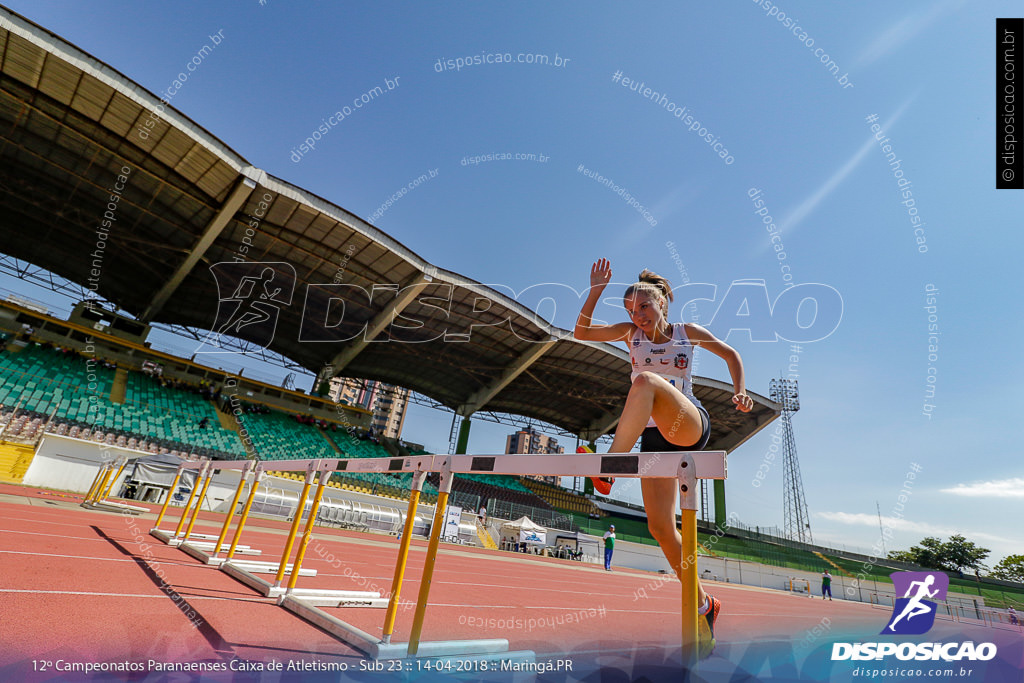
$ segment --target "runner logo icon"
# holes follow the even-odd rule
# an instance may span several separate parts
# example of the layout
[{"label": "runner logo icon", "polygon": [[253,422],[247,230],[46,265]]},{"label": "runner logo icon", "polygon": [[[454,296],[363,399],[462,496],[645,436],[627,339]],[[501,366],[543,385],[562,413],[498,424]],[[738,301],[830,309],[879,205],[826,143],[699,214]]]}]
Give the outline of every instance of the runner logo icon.
[{"label": "runner logo icon", "polygon": [[291,305],[296,283],[296,272],[290,264],[282,262],[241,263],[234,262],[220,262],[209,267],[218,287],[219,297],[216,320],[205,343],[220,349],[220,337],[226,335],[240,338],[266,348],[273,340],[281,308]]},{"label": "runner logo icon", "polygon": [[895,599],[891,618],[881,634],[919,635],[925,633],[933,627],[937,604],[933,600],[944,601],[947,595],[949,580],[946,574],[939,572],[895,572],[890,575],[893,580],[896,596],[902,593],[903,597]]}]

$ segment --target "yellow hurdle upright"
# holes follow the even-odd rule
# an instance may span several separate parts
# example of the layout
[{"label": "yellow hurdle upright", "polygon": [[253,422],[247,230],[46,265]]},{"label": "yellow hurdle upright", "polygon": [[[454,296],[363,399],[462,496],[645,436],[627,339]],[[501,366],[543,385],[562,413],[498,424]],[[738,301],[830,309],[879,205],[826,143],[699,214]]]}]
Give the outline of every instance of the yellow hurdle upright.
[{"label": "yellow hurdle upright", "polygon": [[250,493],[244,506],[230,547],[226,557],[227,561],[233,558],[241,538],[242,532],[247,522],[250,511],[256,496],[258,487],[263,476],[263,469],[257,464]]},{"label": "yellow hurdle upright", "polygon": [[249,461],[240,472],[240,481],[226,515],[221,531],[213,551],[212,557],[217,557],[224,542],[237,505],[246,482],[247,477],[253,461]]},{"label": "yellow hurdle upright", "polygon": [[183,541],[188,541],[191,535],[194,526],[198,516],[209,485],[214,475],[215,469],[211,464],[205,470],[206,475],[193,512],[184,535]]},{"label": "yellow hurdle upright", "polygon": [[276,576],[275,587],[280,587],[286,570],[287,565],[305,506],[306,501],[312,481],[315,475],[315,468],[311,465],[307,472],[306,480],[298,501],[293,517],[293,522],[291,526],[279,567]]},{"label": "yellow hurdle upright", "polygon": [[681,553],[680,578],[682,586],[681,612],[682,618],[682,651],[683,663],[689,668],[695,666],[698,660],[699,617],[698,610],[697,532],[696,521],[697,498],[696,493],[696,470],[692,457],[687,455],[680,464],[678,480],[680,495],[682,548]]},{"label": "yellow hurdle upright", "polygon": [[154,528],[158,529],[161,522],[164,517],[182,474],[183,467],[179,466],[167,495],[164,503],[154,524]]},{"label": "yellow hurdle upright", "polygon": [[103,478],[99,486],[93,493],[93,496],[91,502],[96,504],[100,499],[100,495],[105,489],[114,468],[113,464],[108,464]]},{"label": "yellow hurdle upright", "polygon": [[451,491],[453,476],[447,464],[441,473],[441,479],[439,483],[439,494],[436,504],[423,574],[408,646],[408,655],[413,656],[417,655],[427,605],[440,537],[444,527],[448,499]]},{"label": "yellow hurdle upright", "polygon": [[206,471],[207,465],[205,464],[197,470],[197,476],[195,480],[189,497],[183,509],[182,514],[174,533],[174,538],[179,535],[184,527],[185,521],[199,487],[200,482]]},{"label": "yellow hurdle upright", "polygon": [[116,474],[112,477],[99,499],[101,501],[106,499],[109,495],[114,485],[125,469],[128,463],[128,459],[125,459],[118,469]]},{"label": "yellow hurdle upright", "polygon": [[109,465],[104,462],[99,466],[96,476],[83,500],[83,504],[90,502],[98,486],[103,479]]},{"label": "yellow hurdle upright", "polygon": [[384,643],[390,643],[394,628],[400,597],[401,588],[404,577],[419,499],[423,483],[426,477],[426,472],[415,472],[413,476],[409,503],[394,574],[390,598],[384,623],[382,639]]},{"label": "yellow hurdle upright", "polygon": [[305,530],[297,551],[290,578],[287,587],[288,594],[295,588],[307,547],[312,537],[312,533],[317,517],[324,490],[331,473],[325,470],[321,475],[310,512]]}]

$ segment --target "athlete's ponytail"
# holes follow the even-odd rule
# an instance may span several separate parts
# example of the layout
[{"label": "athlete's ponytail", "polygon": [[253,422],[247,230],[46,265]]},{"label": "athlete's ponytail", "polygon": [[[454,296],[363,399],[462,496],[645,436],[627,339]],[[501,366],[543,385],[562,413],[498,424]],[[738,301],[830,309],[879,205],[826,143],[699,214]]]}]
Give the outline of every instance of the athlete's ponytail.
[{"label": "athlete's ponytail", "polygon": [[638,277],[638,281],[627,289],[623,298],[628,298],[639,292],[645,293],[652,298],[659,300],[664,315],[667,315],[668,302],[673,301],[673,295],[671,285],[667,279],[645,268]]}]

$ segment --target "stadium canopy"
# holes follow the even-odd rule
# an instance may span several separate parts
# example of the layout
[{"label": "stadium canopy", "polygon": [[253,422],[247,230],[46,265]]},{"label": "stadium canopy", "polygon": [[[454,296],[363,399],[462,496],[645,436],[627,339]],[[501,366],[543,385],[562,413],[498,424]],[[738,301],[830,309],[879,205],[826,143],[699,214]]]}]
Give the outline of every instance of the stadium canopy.
[{"label": "stadium canopy", "polygon": [[[282,355],[316,374],[374,379],[407,387],[467,416],[479,410],[533,417],[590,440],[613,429],[629,386],[629,354],[613,345],[580,342],[504,294],[430,263],[362,219],[320,197],[254,167],[216,137],[119,72],[21,16],[0,7],[0,226],[3,252],[86,287],[141,321],[225,332]],[[733,449],[779,415],[779,405],[757,395],[751,415],[733,410],[731,384],[696,377],[695,393],[712,414],[712,448]],[[253,314],[241,321],[229,315],[236,309]]]}]

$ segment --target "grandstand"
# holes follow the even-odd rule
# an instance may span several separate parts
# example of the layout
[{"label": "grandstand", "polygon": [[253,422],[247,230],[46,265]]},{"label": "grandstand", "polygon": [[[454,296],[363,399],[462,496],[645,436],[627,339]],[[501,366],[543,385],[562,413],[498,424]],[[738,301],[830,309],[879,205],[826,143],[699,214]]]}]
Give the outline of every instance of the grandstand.
[{"label": "grandstand", "polygon": [[[48,423],[56,434],[97,439],[131,448],[156,452],[177,452],[226,458],[242,456],[244,451],[236,433],[220,428],[215,407],[186,391],[165,388],[138,372],[128,372],[125,403],[114,403],[110,398],[115,372],[110,364],[87,358],[74,349],[32,343],[13,352],[8,349],[0,350],[0,401],[9,417],[17,408],[21,426],[9,425],[5,437],[29,440],[39,436],[38,427]],[[201,428],[199,423],[205,416],[209,423]]]},{"label": "grandstand", "polygon": [[248,432],[251,437],[256,451],[262,460],[271,460],[321,458],[337,457],[337,452],[326,439],[317,427],[299,423],[295,418],[262,406],[247,405],[244,414],[238,417],[239,422]]},{"label": "grandstand", "polygon": [[[118,404],[110,400],[116,369],[71,349],[33,342],[14,350],[0,349],[0,395],[7,438],[28,441],[39,439],[45,422],[54,434],[89,439],[137,450],[175,454],[226,457],[245,457],[245,451],[237,432],[221,426],[223,416],[212,401],[213,385],[201,387],[166,381],[134,369],[126,371],[124,401]],[[248,431],[256,457],[264,460],[345,457],[391,457],[392,453],[357,430],[339,430],[339,423],[318,418],[315,425],[309,416],[287,414],[261,403],[239,402],[241,413],[237,421]],[[357,491],[398,499],[407,498],[411,475],[338,473],[334,484]],[[435,486],[425,487],[427,499],[437,494]]]},{"label": "grandstand", "polygon": [[[68,349],[68,354],[30,345],[0,353],[4,368],[0,395],[7,438],[36,443],[45,431],[150,452],[224,458],[253,456],[267,460],[347,454],[366,458],[386,451],[380,444],[348,436],[351,424],[365,430],[368,415],[296,392],[246,379],[238,386],[259,410],[238,415],[255,451],[248,454],[232,417],[192,388],[209,386],[223,392],[225,372],[149,348],[147,338],[154,325],[200,339],[217,326],[225,282],[211,264],[273,271],[276,283],[291,293],[275,303],[274,330],[238,327],[235,351],[255,346],[286,359],[290,367],[326,380],[325,367],[334,375],[373,378],[407,387],[462,417],[460,452],[467,448],[472,415],[481,410],[525,416],[589,441],[612,431],[629,385],[629,356],[615,345],[581,343],[505,294],[431,263],[351,212],[254,166],[210,132],[120,72],[15,13],[3,10],[0,119],[5,139],[0,167],[0,200],[19,209],[0,213],[4,256],[33,265],[13,270],[5,259],[0,265],[26,282],[64,293],[82,289],[93,276],[94,223],[109,202],[104,183],[132,169],[118,212],[119,224],[133,226],[130,240],[113,235],[105,244],[103,277],[65,321],[13,302],[0,305],[0,330],[16,335],[29,326],[35,341]],[[588,522],[593,510],[580,496],[507,479],[458,477],[454,489],[467,501],[506,503],[505,511],[532,510],[554,521],[564,509]],[[712,415],[709,449],[733,450],[771,422],[779,413],[779,405],[753,393],[755,410],[743,416],[732,409],[730,384],[695,376],[693,391]],[[338,262],[346,263],[346,316],[334,326],[319,325],[337,297],[323,285],[334,281]],[[354,292],[382,285],[400,287],[401,296],[362,299]],[[140,372],[146,360],[164,366],[168,387]],[[91,346],[121,372],[75,357]],[[147,120],[157,109],[163,113],[144,137],[137,134],[133,122]],[[419,321],[419,328],[397,328],[388,324],[401,314]],[[294,421],[294,414],[340,426],[337,431]],[[343,475],[373,490],[393,482]],[[237,263],[241,248],[262,259],[259,263]],[[154,261],[154,245],[159,245],[159,268],[137,268]],[[487,301],[486,315],[477,314],[479,301]],[[254,227],[247,217],[262,217]]]},{"label": "grandstand", "polygon": [[590,500],[576,493],[559,486],[528,478],[521,479],[522,485],[544,500],[553,508],[591,517],[592,516],[601,517],[604,513]]}]

